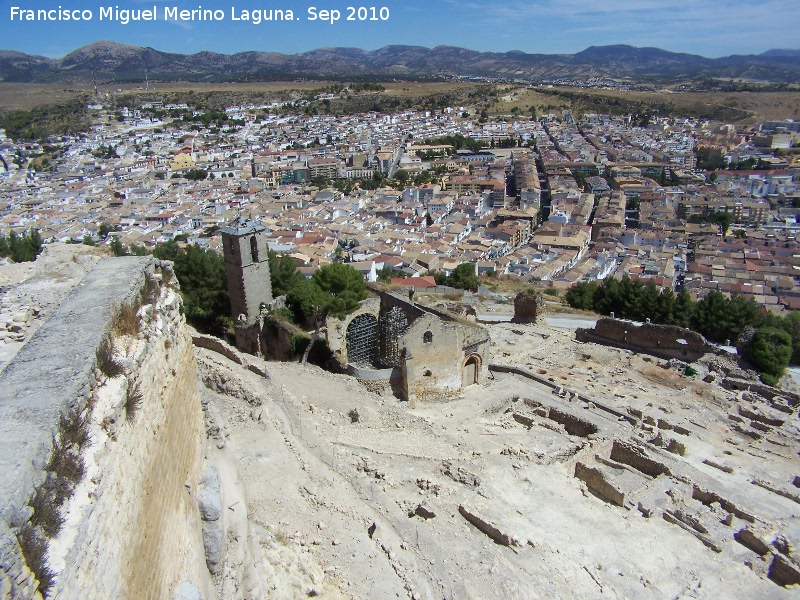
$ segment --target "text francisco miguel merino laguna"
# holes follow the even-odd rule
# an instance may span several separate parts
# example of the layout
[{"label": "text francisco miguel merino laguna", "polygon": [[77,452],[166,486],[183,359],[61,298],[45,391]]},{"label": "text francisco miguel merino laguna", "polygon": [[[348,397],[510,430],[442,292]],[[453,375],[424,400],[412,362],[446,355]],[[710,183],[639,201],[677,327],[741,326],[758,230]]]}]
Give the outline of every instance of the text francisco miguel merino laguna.
[{"label": "text francisco miguel merino laguna", "polygon": [[[116,6],[97,7],[96,11],[89,9],[78,9],[58,7],[51,9],[29,9],[16,6],[10,6],[10,20],[15,22],[92,21],[97,16],[98,21],[110,21],[125,25],[131,22],[144,21],[224,21],[229,13],[231,21],[239,21],[257,24],[268,21],[290,21],[301,20],[291,9],[238,9],[232,6],[228,14],[220,9],[204,9],[200,5],[196,9],[186,10],[173,6],[162,6],[160,12],[156,6],[145,9],[129,9]],[[326,21],[332,24],[341,19],[347,21],[389,21],[389,9],[385,6],[346,6],[342,11],[334,9],[321,9],[311,6],[306,10],[306,21]]]}]

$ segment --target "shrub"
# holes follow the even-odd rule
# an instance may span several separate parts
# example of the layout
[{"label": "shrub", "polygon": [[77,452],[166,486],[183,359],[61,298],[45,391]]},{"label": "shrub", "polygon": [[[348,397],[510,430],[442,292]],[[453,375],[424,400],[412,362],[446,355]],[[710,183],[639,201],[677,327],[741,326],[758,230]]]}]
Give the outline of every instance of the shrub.
[{"label": "shrub", "polygon": [[356,408],[352,409],[348,412],[348,416],[350,419],[351,423],[356,423],[360,421],[360,416]]},{"label": "shrub", "polygon": [[30,520],[31,525],[37,527],[48,538],[55,538],[60,531],[64,521],[60,508],[66,496],[60,492],[65,488],[53,474],[48,473],[45,481],[34,493],[28,504],[34,510]]},{"label": "shrub", "polygon": [[775,385],[784,372],[792,353],[792,340],[789,333],[775,328],[762,327],[755,332],[747,350],[747,358],[751,361],[761,374],[762,381],[769,385]]},{"label": "shrub", "polygon": [[129,384],[126,393],[125,409],[126,419],[129,421],[133,421],[137,412],[141,406],[143,399],[143,395],[140,388],[139,381]]},{"label": "shrub", "polygon": [[109,378],[113,378],[123,374],[123,368],[116,360],[114,356],[114,343],[110,336],[106,335],[101,343],[96,353],[96,363],[99,370]]},{"label": "shrub", "polygon": [[122,304],[115,308],[112,317],[111,328],[115,335],[125,335],[134,336],[138,334],[140,330],[140,322],[137,314],[138,310],[138,306],[125,303],[127,304]]},{"label": "shrub", "polygon": [[63,481],[46,485],[52,485],[59,505],[70,495],[75,486],[83,477],[85,473],[85,468],[83,457],[71,446],[61,443],[57,443],[54,439],[54,446],[47,466],[47,470]]},{"label": "shrub", "polygon": [[143,303],[155,303],[159,287],[158,282],[152,277],[145,276],[144,285],[142,289],[141,295]]},{"label": "shrub", "polygon": [[87,422],[77,411],[70,411],[69,413],[61,415],[58,428],[61,445],[80,448],[88,441],[89,436]]},{"label": "shrub", "polygon": [[47,593],[54,583],[54,574],[48,566],[46,561],[47,547],[47,541],[41,537],[34,527],[29,523],[25,523],[16,533],[17,540],[27,565],[34,574],[39,582],[39,590],[43,597],[47,597]]}]

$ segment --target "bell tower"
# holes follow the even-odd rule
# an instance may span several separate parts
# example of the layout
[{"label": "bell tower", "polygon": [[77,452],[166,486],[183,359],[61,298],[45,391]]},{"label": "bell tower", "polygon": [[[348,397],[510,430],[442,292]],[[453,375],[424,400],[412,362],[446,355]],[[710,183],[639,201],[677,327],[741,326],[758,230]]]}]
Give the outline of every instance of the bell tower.
[{"label": "bell tower", "polygon": [[260,326],[258,319],[262,303],[272,302],[270,275],[268,261],[268,250],[263,226],[243,217],[238,217],[232,223],[220,230],[222,237],[227,280],[231,303],[231,311],[236,331],[236,345],[240,350],[253,354],[258,354],[258,333]]}]

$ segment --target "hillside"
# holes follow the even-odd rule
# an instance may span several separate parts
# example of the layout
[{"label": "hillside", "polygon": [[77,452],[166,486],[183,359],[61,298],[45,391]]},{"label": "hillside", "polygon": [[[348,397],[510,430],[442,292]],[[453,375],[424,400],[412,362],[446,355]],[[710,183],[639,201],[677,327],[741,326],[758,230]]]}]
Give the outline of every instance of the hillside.
[{"label": "hillside", "polygon": [[205,51],[189,55],[165,52],[107,41],[99,41],[78,49],[58,60],[11,51],[0,51],[0,82],[65,82],[91,79],[93,70],[98,79],[141,80],[146,71],[152,79],[207,81],[268,80],[291,77],[336,78],[433,78],[459,76],[468,77],[499,77],[538,80],[589,78],[672,79],[701,78],[742,78],[791,83],[800,82],[800,57],[796,50],[772,50],[759,55],[733,56],[711,59],[696,55],[622,45],[594,46],[575,54],[532,54],[516,51],[502,53],[484,52],[449,46],[426,47],[394,45],[370,51],[353,48],[322,48],[292,55],[275,52],[251,51],[228,55]]},{"label": "hillside", "polygon": [[[172,264],[146,257],[102,258],[96,248],[52,244],[33,265],[0,264],[1,308],[9,332],[0,343],[0,431],[9,444],[0,461],[7,476],[0,483],[0,598],[35,600],[49,586],[48,597],[212,599],[293,598],[482,598],[793,598],[800,583],[798,505],[798,395],[755,385],[729,358],[711,353],[691,363],[698,373],[687,376],[682,363],[575,339],[573,316],[553,315],[540,324],[491,324],[490,375],[446,401],[400,402],[387,386],[292,363],[266,362],[187,328]],[[123,318],[122,305],[140,307]]]}]

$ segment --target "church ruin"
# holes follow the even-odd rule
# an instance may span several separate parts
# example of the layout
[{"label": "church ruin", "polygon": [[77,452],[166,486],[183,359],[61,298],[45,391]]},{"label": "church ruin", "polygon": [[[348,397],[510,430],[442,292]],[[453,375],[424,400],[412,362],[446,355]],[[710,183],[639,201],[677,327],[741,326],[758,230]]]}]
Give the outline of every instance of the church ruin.
[{"label": "church ruin", "polygon": [[365,300],[359,309],[343,319],[328,319],[327,342],[335,357],[351,374],[365,381],[371,381],[376,388],[389,386],[395,395],[410,402],[440,400],[458,394],[464,387],[481,382],[488,372],[488,350],[490,338],[488,332],[482,327],[440,311],[413,303],[393,293],[374,290],[378,297]]},{"label": "church ruin", "polygon": [[[456,395],[465,387],[480,382],[488,372],[488,333],[483,327],[442,311],[418,305],[398,295],[373,288],[374,297],[365,300],[358,309],[344,319],[330,317],[327,322],[326,340],[334,358],[341,369],[372,385],[375,389],[386,388],[400,398],[411,402],[442,399]],[[261,318],[261,310],[273,301],[271,290],[265,228],[256,222],[240,217],[221,230],[227,279],[235,330],[236,348],[252,355],[275,356],[267,346],[274,341],[267,340]]]}]

